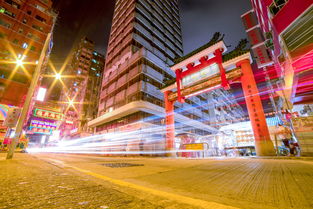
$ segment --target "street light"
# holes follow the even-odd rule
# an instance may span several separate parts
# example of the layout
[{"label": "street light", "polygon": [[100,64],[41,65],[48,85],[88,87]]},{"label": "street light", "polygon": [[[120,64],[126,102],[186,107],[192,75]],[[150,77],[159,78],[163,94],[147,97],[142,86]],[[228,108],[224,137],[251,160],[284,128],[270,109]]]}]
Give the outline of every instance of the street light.
[{"label": "street light", "polygon": [[69,100],[68,104],[70,105],[68,106],[74,106],[74,101],[73,100]]},{"label": "street light", "polygon": [[20,67],[21,65],[22,67],[24,63],[22,59],[17,59],[15,63],[16,63],[16,65]]},{"label": "street light", "polygon": [[56,73],[55,78],[58,80],[62,79],[61,78],[61,74],[60,73]]},{"label": "street light", "polygon": [[[40,75],[40,71],[46,57],[46,53],[49,47],[49,44],[51,40],[51,33],[48,33],[45,43],[41,52],[39,60],[32,77],[31,83],[28,89],[27,95],[24,102],[22,111],[19,118],[18,122],[16,126],[15,134],[8,149],[8,151],[6,159],[12,159],[14,154],[15,149],[21,135],[22,135],[24,123],[28,113],[29,112],[29,108],[31,104],[33,95],[38,84],[39,79]],[[16,64],[20,66],[23,65],[23,56],[22,59],[18,59],[16,60]]]}]

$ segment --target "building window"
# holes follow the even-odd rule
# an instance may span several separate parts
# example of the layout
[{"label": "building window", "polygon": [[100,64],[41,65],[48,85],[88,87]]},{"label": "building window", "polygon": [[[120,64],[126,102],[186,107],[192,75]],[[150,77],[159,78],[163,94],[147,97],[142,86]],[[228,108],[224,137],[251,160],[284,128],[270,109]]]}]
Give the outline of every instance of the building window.
[{"label": "building window", "polygon": [[27,24],[27,19],[25,17],[22,22],[25,24]]},{"label": "building window", "polygon": [[5,2],[9,4],[13,7],[19,9],[20,9],[20,5],[15,2],[11,0],[5,0]]},{"label": "building window", "polygon": [[1,8],[1,13],[3,13],[13,18],[15,18],[16,15],[13,13],[9,11],[4,8]]},{"label": "building window", "polygon": [[23,33],[23,29],[21,28],[19,28],[18,33]]},{"label": "building window", "polygon": [[4,21],[5,20],[0,19],[0,25],[5,26],[3,27],[10,28],[11,26],[11,24]]},{"label": "building window", "polygon": [[33,13],[31,11],[27,11],[27,14],[30,15]]},{"label": "building window", "polygon": [[14,39],[13,42],[14,44],[18,44],[19,41],[16,39]]},{"label": "building window", "polygon": [[30,50],[33,51],[35,51],[37,49],[33,46],[31,46]]},{"label": "building window", "polygon": [[28,49],[28,44],[27,43],[23,43],[22,48],[26,49],[27,47]]},{"label": "building window", "polygon": [[37,25],[32,25],[33,28],[42,32],[43,32],[43,27],[41,27]]},{"label": "building window", "polygon": [[269,9],[272,15],[276,15],[283,7],[288,1],[289,0],[274,0],[272,4],[269,7]]},{"label": "building window", "polygon": [[46,19],[45,19],[38,15],[36,15],[35,18],[40,21],[46,23]]},{"label": "building window", "polygon": [[36,8],[41,11],[44,12],[45,12],[45,8],[42,7],[38,5],[34,5],[35,7]]}]

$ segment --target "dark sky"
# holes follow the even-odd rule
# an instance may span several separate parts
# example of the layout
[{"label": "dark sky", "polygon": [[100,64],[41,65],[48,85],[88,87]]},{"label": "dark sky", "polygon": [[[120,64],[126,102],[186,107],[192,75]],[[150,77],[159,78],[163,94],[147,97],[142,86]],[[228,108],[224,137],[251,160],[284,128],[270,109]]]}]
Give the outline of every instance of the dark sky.
[{"label": "dark sky", "polygon": [[[54,47],[52,53],[52,60],[57,65],[61,64],[70,50],[79,39],[85,35],[96,42],[96,49],[100,52],[105,53],[109,35],[115,0],[54,0],[54,6],[59,12],[57,23],[55,28],[54,41]],[[181,17],[183,33],[184,52],[187,53],[195,49],[209,41],[213,33],[218,31],[225,34],[225,44],[234,46],[240,39],[246,37],[241,21],[240,15],[247,11],[251,8],[249,0],[180,0],[181,12]]]}]

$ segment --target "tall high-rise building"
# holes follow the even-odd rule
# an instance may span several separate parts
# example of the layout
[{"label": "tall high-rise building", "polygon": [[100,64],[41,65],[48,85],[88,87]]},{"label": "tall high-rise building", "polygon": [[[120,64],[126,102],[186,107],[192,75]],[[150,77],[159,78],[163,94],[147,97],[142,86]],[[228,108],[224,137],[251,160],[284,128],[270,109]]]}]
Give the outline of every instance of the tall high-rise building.
[{"label": "tall high-rise building", "polygon": [[[182,39],[178,0],[117,0],[116,2],[110,37],[106,59],[106,63],[100,96],[98,118],[88,123],[89,127],[96,127],[96,133],[111,133],[130,132],[127,136],[127,142],[124,143],[128,150],[164,150],[165,123],[164,118],[164,96],[160,90],[166,81],[174,79],[176,75],[168,67],[174,64],[174,59],[183,56]],[[209,124],[210,111],[203,107],[212,105],[208,101],[208,95],[188,99],[185,104],[175,103],[178,117],[176,117],[177,131],[185,131],[197,133],[208,134],[217,130]]]},{"label": "tall high-rise building", "polygon": [[97,116],[98,102],[99,94],[104,66],[105,60],[103,55],[93,50],[95,46],[94,42],[85,37],[80,42],[73,53],[71,64],[67,69],[65,73],[67,78],[65,78],[65,86],[62,92],[61,100],[67,102],[64,106],[64,112],[66,120],[62,126],[64,136],[70,137],[79,136],[90,133],[92,130],[87,128],[87,122],[93,119]]},{"label": "tall high-rise building", "polygon": [[[22,104],[31,80],[35,68],[44,44],[48,33],[53,31],[56,15],[52,8],[52,0],[2,0],[0,3],[0,83],[0,103],[20,106]],[[26,63],[23,65],[19,66],[19,62]]]}]

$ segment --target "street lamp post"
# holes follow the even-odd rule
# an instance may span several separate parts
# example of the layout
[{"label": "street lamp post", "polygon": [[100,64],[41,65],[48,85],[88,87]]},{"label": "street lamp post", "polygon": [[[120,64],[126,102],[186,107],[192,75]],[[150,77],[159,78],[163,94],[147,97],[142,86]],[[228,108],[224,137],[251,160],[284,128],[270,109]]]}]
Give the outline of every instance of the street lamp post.
[{"label": "street lamp post", "polygon": [[26,119],[35,89],[37,85],[40,76],[40,72],[44,61],[46,56],[47,49],[48,49],[51,38],[51,33],[48,33],[44,46],[41,52],[39,60],[34,72],[32,80],[28,91],[27,94],[20,117],[17,124],[14,137],[12,140],[11,144],[10,144],[6,159],[12,159],[15,151],[16,145],[21,135],[23,130],[24,120]]}]

